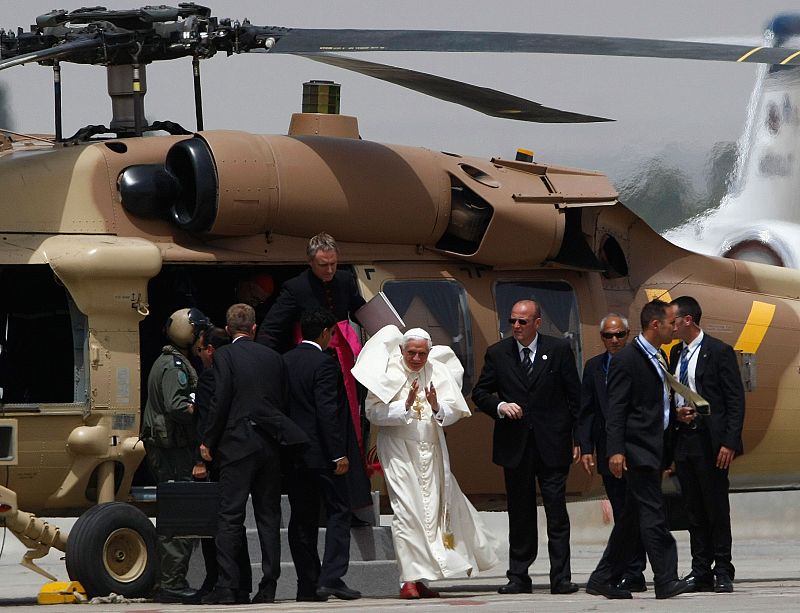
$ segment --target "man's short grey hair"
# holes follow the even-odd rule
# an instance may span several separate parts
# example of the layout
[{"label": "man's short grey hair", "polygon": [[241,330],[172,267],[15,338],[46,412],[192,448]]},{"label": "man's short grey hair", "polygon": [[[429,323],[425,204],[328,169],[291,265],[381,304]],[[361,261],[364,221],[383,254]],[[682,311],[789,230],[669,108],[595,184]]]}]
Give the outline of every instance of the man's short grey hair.
[{"label": "man's short grey hair", "polygon": [[421,328],[411,328],[402,337],[401,347],[405,350],[409,341],[415,340],[421,340],[425,341],[429,350],[432,348],[432,340],[428,332]]},{"label": "man's short grey hair", "polygon": [[338,255],[338,248],[335,239],[330,235],[323,232],[312,237],[309,241],[307,249],[308,260],[312,260],[319,251],[335,251]]},{"label": "man's short grey hair", "polygon": [[615,318],[620,320],[626,332],[630,330],[629,325],[628,319],[616,313],[609,313],[601,320],[600,324],[600,328],[601,332],[604,328],[606,323],[609,319]]}]

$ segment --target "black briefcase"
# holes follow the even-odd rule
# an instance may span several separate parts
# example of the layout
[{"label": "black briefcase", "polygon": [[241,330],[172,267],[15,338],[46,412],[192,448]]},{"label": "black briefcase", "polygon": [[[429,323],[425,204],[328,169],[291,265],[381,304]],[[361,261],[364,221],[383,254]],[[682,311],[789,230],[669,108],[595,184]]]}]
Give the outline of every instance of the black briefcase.
[{"label": "black briefcase", "polygon": [[219,503],[219,483],[204,481],[171,481],[157,484],[157,513],[156,530],[159,535],[169,537],[212,537],[216,535]]}]

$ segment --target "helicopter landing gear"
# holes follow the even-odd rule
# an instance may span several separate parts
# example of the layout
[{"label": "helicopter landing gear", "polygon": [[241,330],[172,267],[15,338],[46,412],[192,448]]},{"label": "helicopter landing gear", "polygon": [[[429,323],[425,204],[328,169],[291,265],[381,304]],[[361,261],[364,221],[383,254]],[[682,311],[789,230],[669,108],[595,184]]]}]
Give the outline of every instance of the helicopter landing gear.
[{"label": "helicopter landing gear", "polygon": [[107,595],[112,592],[129,598],[149,596],[158,577],[158,559],[156,549],[156,533],[153,525],[143,512],[128,504],[117,501],[94,506],[79,518],[69,535],[66,552],[66,567],[70,578],[81,583],[90,597]]}]

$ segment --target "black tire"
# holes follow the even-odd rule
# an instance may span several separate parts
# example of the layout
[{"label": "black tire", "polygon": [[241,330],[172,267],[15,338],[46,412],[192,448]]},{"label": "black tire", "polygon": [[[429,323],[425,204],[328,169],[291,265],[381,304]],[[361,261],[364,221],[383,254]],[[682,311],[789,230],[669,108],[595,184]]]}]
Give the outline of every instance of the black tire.
[{"label": "black tire", "polygon": [[145,514],[131,505],[119,501],[96,505],[79,517],[68,537],[65,561],[68,574],[71,580],[80,581],[89,597],[108,595],[111,591],[129,598],[150,596],[158,576],[158,563],[155,528]]}]

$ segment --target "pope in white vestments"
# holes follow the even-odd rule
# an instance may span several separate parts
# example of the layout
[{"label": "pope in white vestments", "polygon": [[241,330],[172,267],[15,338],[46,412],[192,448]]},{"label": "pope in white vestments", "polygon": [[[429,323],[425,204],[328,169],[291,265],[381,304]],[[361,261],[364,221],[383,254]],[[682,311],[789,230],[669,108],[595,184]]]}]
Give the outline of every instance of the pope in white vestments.
[{"label": "pope in white vestments", "polygon": [[430,334],[419,328],[411,329],[404,335],[394,326],[385,326],[364,345],[351,373],[368,391],[365,409],[370,422],[378,426],[377,451],[382,467],[393,512],[392,535],[403,584],[400,593],[401,598],[437,597],[438,593],[427,587],[424,581],[468,575],[488,569],[499,563],[496,553],[496,542],[484,527],[475,509],[461,491],[451,472],[443,428],[471,414],[460,390],[464,369],[452,350],[444,346],[431,346]]}]

